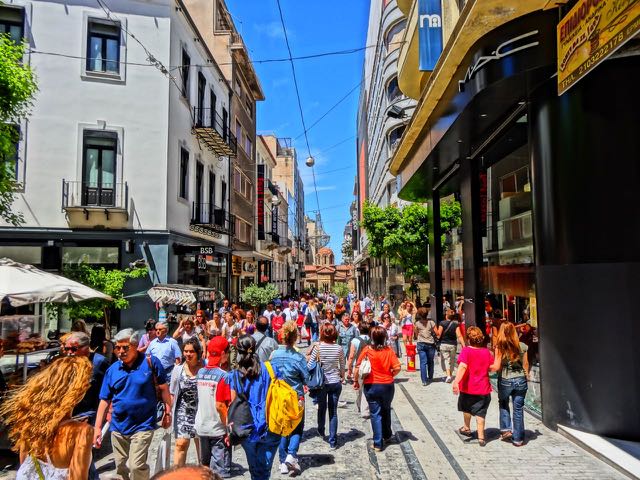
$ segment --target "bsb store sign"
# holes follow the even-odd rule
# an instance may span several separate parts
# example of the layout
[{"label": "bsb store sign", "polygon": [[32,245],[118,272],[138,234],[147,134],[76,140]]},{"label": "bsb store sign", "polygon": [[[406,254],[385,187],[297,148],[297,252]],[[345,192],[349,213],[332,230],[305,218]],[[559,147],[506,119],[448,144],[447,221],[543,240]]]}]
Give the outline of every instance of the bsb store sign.
[{"label": "bsb store sign", "polygon": [[424,71],[433,71],[443,48],[441,0],[418,0],[419,44],[419,70]]},{"label": "bsb store sign", "polygon": [[557,27],[558,88],[558,95],[562,94],[640,31],[640,0],[580,0],[559,23]]}]

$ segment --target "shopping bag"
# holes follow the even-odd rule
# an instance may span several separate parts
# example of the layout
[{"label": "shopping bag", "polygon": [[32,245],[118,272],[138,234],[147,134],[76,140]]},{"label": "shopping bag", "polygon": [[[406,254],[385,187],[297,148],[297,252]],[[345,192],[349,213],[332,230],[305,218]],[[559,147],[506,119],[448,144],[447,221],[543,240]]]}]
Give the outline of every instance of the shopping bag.
[{"label": "shopping bag", "polygon": [[301,329],[301,339],[305,340],[308,339],[309,339],[309,332],[307,327],[305,326],[304,325]]},{"label": "shopping bag", "polygon": [[161,471],[169,469],[170,465],[171,443],[171,429],[163,429],[162,438],[158,447],[155,464],[154,471],[154,475]]}]

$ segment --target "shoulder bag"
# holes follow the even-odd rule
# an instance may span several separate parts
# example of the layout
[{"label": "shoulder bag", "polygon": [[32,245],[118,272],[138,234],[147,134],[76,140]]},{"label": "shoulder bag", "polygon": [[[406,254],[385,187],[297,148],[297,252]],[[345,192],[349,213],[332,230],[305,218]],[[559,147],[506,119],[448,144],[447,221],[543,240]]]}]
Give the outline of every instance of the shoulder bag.
[{"label": "shoulder bag", "polygon": [[316,349],[316,359],[313,367],[309,368],[309,375],[307,379],[307,386],[311,391],[315,390],[319,390],[323,388],[325,383],[325,377],[324,372],[320,358],[320,346],[321,345],[317,344],[313,347]]},{"label": "shoulder bag", "polygon": [[360,381],[364,380],[371,372],[371,364],[368,355],[369,348],[368,344],[365,348],[365,356],[360,365],[358,372],[358,376]]}]

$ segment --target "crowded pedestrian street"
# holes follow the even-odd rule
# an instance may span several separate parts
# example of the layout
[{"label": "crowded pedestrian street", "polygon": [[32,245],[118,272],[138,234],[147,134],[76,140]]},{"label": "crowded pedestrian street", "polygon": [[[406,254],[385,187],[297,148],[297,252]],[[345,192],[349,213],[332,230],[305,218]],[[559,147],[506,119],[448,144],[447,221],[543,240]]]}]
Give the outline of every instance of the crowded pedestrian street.
[{"label": "crowded pedestrian street", "polygon": [[[403,372],[396,378],[396,393],[393,404],[392,426],[398,442],[389,446],[382,452],[375,452],[371,446],[371,428],[369,420],[361,418],[355,407],[355,391],[347,384],[341,397],[347,404],[338,410],[338,450],[330,451],[327,442],[317,435],[316,410],[308,399],[305,420],[305,430],[299,452],[299,460],[302,468],[301,479],[340,480],[402,480],[457,479],[497,480],[528,479],[546,480],[569,479],[582,480],[586,478],[614,480],[628,478],[558,433],[546,428],[541,421],[529,414],[525,415],[527,448],[519,449],[499,440],[498,411],[496,406],[487,417],[487,446],[481,450],[476,440],[462,437],[456,432],[461,420],[450,385],[439,380],[423,388],[419,380],[419,372]],[[250,478],[243,449],[235,447],[232,457],[234,478]],[[116,479],[112,455],[107,455],[96,463],[102,479]],[[148,456],[155,460],[162,435],[162,431],[157,431]],[[196,452],[192,446],[188,455],[188,463],[196,463]],[[278,462],[274,462],[272,478],[282,478],[278,471]],[[436,365],[436,379],[444,379],[442,370]],[[493,395],[492,401],[497,405],[497,397]],[[9,474],[2,478],[13,478]]]},{"label": "crowded pedestrian street", "polygon": [[640,355],[635,298],[640,290],[640,135],[640,0],[0,0],[0,480],[193,480],[298,478],[313,480],[603,480],[640,479]]}]

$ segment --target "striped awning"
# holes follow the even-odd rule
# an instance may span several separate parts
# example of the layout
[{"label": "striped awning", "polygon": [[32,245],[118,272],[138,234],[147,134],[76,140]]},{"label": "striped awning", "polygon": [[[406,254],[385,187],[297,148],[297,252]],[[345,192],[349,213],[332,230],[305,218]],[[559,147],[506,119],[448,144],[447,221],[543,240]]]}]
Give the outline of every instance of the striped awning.
[{"label": "striped awning", "polygon": [[194,289],[191,289],[186,286],[182,288],[175,286],[166,286],[158,285],[149,289],[147,293],[155,303],[160,302],[166,305],[166,304],[183,306],[189,306],[197,302]]}]

